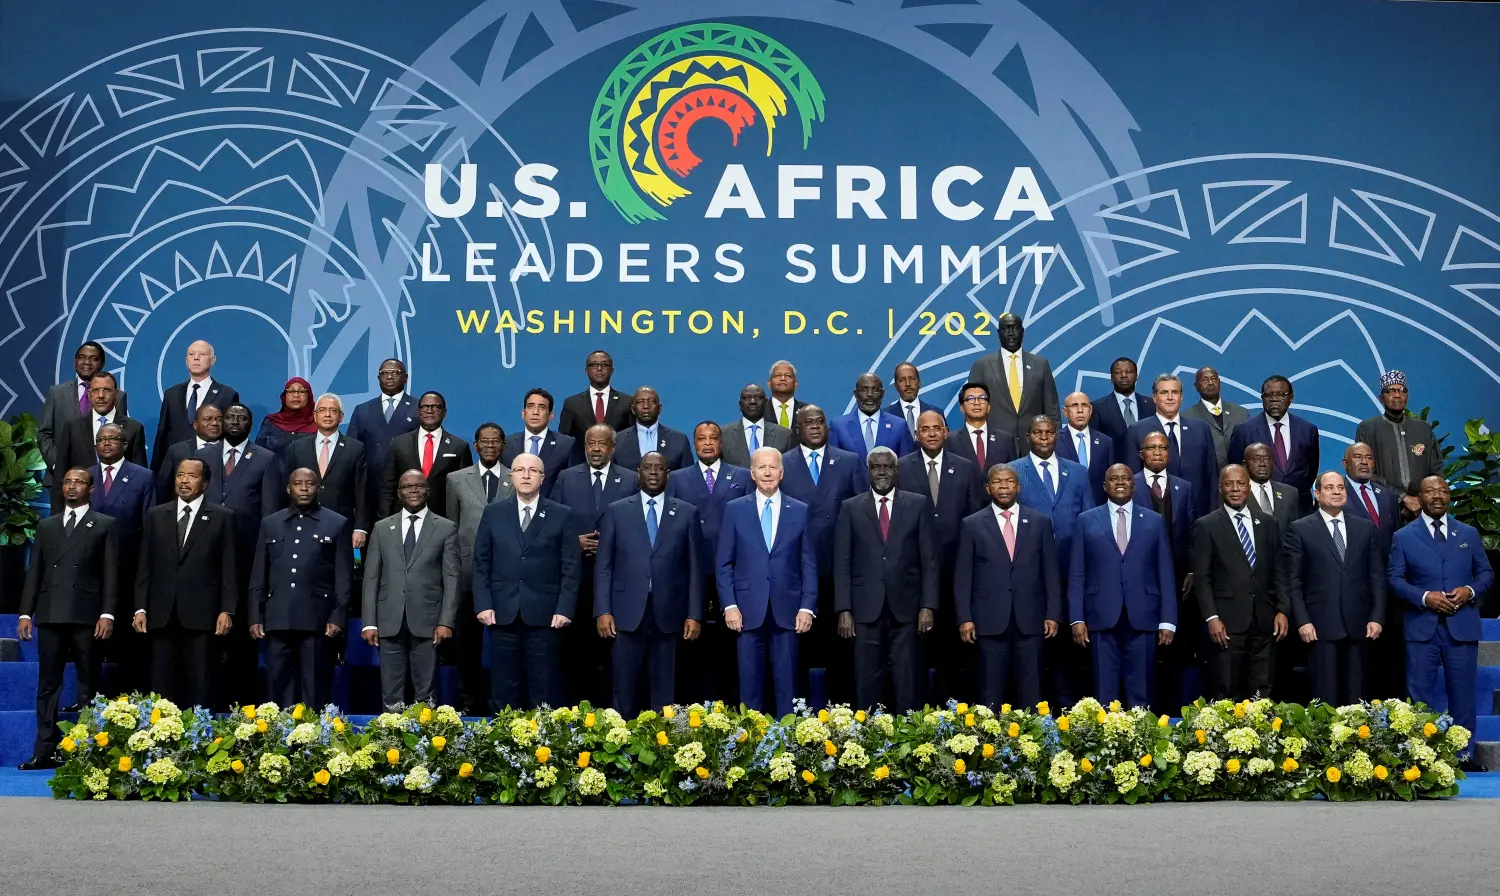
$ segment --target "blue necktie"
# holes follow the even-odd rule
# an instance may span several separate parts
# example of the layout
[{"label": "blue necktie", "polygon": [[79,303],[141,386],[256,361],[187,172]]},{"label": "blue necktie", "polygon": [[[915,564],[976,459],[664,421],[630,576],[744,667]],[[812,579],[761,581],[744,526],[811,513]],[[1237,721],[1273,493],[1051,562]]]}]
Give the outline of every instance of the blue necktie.
[{"label": "blue necktie", "polygon": [[771,500],[765,500],[763,504],[763,508],[760,519],[763,538],[768,552],[772,549],[773,535],[773,526],[771,504]]},{"label": "blue necktie", "polygon": [[873,418],[867,418],[864,422],[864,435],[865,445],[867,452],[872,449],[875,445],[874,422]]},{"label": "blue necktie", "polygon": [[387,397],[385,401],[384,418],[386,422],[390,422],[394,412],[396,399],[393,397]]},{"label": "blue necktie", "polygon": [[1049,461],[1042,461],[1040,465],[1042,473],[1041,477],[1048,493],[1049,500],[1055,502],[1056,498],[1056,490],[1048,473]]},{"label": "blue necktie", "polygon": [[198,394],[200,389],[200,384],[194,383],[191,386],[191,392],[186,409],[188,421],[190,425],[195,421],[199,404]]},{"label": "blue necktie", "polygon": [[534,435],[530,437],[531,445],[530,453],[534,455],[539,455],[539,443],[541,437]]},{"label": "blue necktie", "polygon": [[758,424],[752,424],[751,429],[751,433],[750,448],[752,452],[756,450],[760,447],[758,436]]},{"label": "blue necktie", "polygon": [[810,474],[814,485],[817,485],[819,480],[819,474],[818,451],[814,451],[810,453],[809,468]]},{"label": "blue necktie", "polygon": [[1249,565],[1253,567],[1255,564],[1255,551],[1253,542],[1243,522],[1243,513],[1235,514],[1236,527],[1241,544],[1247,558]]},{"label": "blue necktie", "polygon": [[649,498],[647,504],[648,509],[646,517],[646,526],[648,538],[654,548],[656,541],[659,529],[658,518],[655,507],[656,503],[655,498]]},{"label": "blue necktie", "polygon": [[1076,437],[1078,443],[1077,454],[1079,463],[1087,469],[1089,463],[1087,448],[1087,442],[1085,433],[1079,432]]}]

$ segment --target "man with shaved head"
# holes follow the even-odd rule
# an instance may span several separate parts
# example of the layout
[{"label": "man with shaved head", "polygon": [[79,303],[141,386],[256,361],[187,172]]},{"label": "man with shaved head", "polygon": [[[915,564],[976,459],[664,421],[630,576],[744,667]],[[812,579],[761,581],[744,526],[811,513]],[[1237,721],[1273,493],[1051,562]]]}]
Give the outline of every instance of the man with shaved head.
[{"label": "man with shaved head", "polygon": [[1059,457],[1077,462],[1087,470],[1094,506],[1105,501],[1103,481],[1105,471],[1116,461],[1117,447],[1112,438],[1096,427],[1093,420],[1093,404],[1083,392],[1073,392],[1065,397],[1063,406],[1064,424],[1057,434],[1056,452]]},{"label": "man with shaved head", "polygon": [[208,342],[200,340],[190,344],[186,356],[186,365],[190,379],[166,389],[163,395],[155,437],[151,444],[152,471],[160,478],[163,461],[170,446],[194,436],[192,423],[197,417],[199,408],[205,405],[212,405],[224,410],[240,402],[239,394],[232,386],[213,380],[212,371],[216,358],[213,347]]}]

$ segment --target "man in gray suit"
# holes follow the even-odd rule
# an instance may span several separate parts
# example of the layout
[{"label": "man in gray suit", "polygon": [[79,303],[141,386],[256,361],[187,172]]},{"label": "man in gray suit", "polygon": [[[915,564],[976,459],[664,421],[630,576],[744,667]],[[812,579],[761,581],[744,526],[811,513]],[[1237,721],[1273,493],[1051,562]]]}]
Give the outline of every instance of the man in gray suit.
[{"label": "man in gray suit", "polygon": [[[45,485],[51,485],[53,467],[56,463],[54,448],[58,435],[68,422],[87,415],[91,409],[89,403],[89,381],[94,374],[104,369],[105,355],[101,344],[88,340],[80,345],[74,356],[75,378],[49,387],[37,429],[38,444],[48,469]],[[123,389],[116,393],[115,407],[118,417],[128,417],[127,395]]]},{"label": "man in gray suit", "polygon": [[465,714],[482,715],[488,710],[488,682],[482,664],[483,630],[475,617],[471,577],[474,540],[483,511],[488,504],[508,498],[513,493],[509,468],[501,462],[506,434],[499,424],[487,421],[476,429],[473,444],[478,456],[478,463],[451,473],[448,478],[447,514],[458,526],[457,538],[460,566],[459,609],[456,637],[453,646],[459,671],[460,704]]},{"label": "man in gray suit", "polygon": [[1250,414],[1244,407],[1222,399],[1221,393],[1221,383],[1219,375],[1213,367],[1205,366],[1196,372],[1194,384],[1201,401],[1181,411],[1184,418],[1205,422],[1213,440],[1218,465],[1221,469],[1227,463],[1227,451],[1230,435],[1236,426],[1248,420]]},{"label": "man in gray suit", "polygon": [[759,447],[772,447],[783,453],[793,447],[794,439],[791,429],[783,427],[766,417],[767,398],[764,390],[759,384],[751,383],[742,388],[739,399],[739,406],[742,416],[738,421],[722,423],[722,460],[729,465],[748,468],[752,452]]},{"label": "man in gray suit", "polygon": [[437,668],[437,647],[453,636],[458,606],[459,562],[456,525],[427,508],[428,482],[419,470],[408,470],[399,477],[397,488],[399,512],[377,523],[367,543],[363,584],[363,639],[380,652],[382,702],[388,710],[405,701],[409,680],[414,703],[434,700]]},{"label": "man in gray suit", "polygon": [[[1015,441],[1014,456],[1021,457],[1030,449],[1025,437],[1031,420],[1038,415],[1045,415],[1053,419],[1055,426],[1061,422],[1060,406],[1056,384],[1048,360],[1023,349],[1024,327],[1020,318],[1011,313],[1004,313],[998,320],[1000,351],[980,358],[972,365],[968,380],[986,384],[990,394],[989,423],[998,429],[1012,433]],[[1019,386],[1012,384],[1012,377],[1019,377]]]}]

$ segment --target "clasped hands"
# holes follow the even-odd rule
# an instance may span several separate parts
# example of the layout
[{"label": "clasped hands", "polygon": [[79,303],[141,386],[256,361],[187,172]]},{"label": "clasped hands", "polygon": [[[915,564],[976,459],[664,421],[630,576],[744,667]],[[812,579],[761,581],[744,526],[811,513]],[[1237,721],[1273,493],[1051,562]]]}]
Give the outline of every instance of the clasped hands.
[{"label": "clasped hands", "polygon": [[1429,591],[1424,594],[1423,602],[1426,607],[1444,615],[1451,615],[1457,612],[1473,598],[1474,591],[1468,586],[1461,586],[1450,592]]},{"label": "clasped hands", "polygon": [[[494,610],[485,610],[476,614],[476,617],[480,623],[486,626],[492,626],[496,625],[495,618]],[[551,620],[550,627],[554,629],[561,629],[571,624],[571,618],[558,614],[554,614]]]}]

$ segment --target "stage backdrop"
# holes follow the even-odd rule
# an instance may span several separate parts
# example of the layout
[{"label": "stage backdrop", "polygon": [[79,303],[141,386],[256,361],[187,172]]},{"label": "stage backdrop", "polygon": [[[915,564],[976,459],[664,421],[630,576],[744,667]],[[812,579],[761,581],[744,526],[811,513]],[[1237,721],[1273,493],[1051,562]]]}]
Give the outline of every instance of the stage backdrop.
[{"label": "stage backdrop", "polygon": [[163,388],[184,378],[182,356],[195,337],[216,344],[219,378],[236,386],[260,417],[293,373],[357,402],[372,395],[381,358],[405,358],[415,389],[442,389],[459,433],[487,418],[518,426],[522,391],[542,384],[561,397],[582,388],[584,354],[602,346],[615,354],[618,386],[656,385],[672,426],[733,416],[737,390],[784,356],[799,366],[802,396],[844,412],[856,374],[912,359],[922,368],[927,398],[954,412],[954,392],[977,355],[996,348],[992,316],[1012,310],[1027,321],[1027,347],[1050,358],[1061,389],[1104,394],[1113,357],[1138,357],[1144,375],[1218,365],[1228,398],[1256,407],[1261,378],[1280,371],[1296,382],[1298,410],[1323,428],[1325,463],[1335,462],[1359,419],[1378,412],[1376,377],[1387,367],[1407,370],[1415,408],[1429,403],[1447,428],[1500,406],[1500,104],[1495,103],[1500,6],[1479,4],[1353,2],[898,0],[272,0],[254,3],[5,1],[0,10],[0,398],[5,413],[37,408],[45,388],[70,372],[72,348],[88,337],[103,342],[139,417],[153,419]]}]

